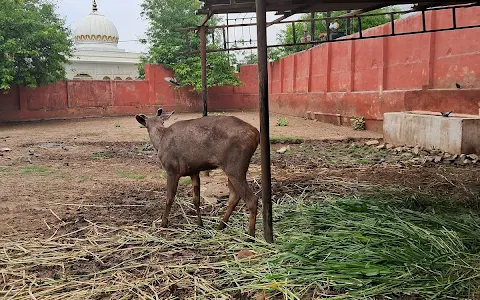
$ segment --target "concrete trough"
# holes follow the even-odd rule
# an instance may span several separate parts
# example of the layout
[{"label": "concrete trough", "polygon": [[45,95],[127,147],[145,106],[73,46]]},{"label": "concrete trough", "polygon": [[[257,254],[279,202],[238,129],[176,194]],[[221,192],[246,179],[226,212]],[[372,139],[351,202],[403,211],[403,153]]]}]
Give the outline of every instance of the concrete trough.
[{"label": "concrete trough", "polygon": [[407,112],[392,112],[384,114],[383,134],[385,142],[395,145],[409,146],[413,147],[417,145],[423,148],[431,150],[436,149],[444,151],[453,154],[480,154],[480,115],[451,114],[449,117],[443,117],[439,112],[419,111],[409,111]]}]

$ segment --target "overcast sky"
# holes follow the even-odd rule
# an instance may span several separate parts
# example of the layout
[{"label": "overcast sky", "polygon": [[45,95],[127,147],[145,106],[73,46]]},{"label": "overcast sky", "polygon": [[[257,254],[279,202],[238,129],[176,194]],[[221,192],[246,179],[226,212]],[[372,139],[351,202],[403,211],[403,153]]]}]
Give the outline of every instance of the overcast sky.
[{"label": "overcast sky", "polygon": [[[142,0],[97,0],[98,11],[115,24],[119,33],[120,38],[119,47],[128,50],[126,51],[141,52],[146,51],[145,46],[136,41],[140,38],[145,37],[145,32],[147,28],[147,21],[140,17]],[[65,18],[68,26],[74,31],[75,26],[80,20],[91,12],[92,8],[92,0],[57,0],[58,13]],[[230,35],[231,40],[237,39],[241,39],[250,40],[248,39],[256,40],[256,28],[253,26],[241,29],[231,30]],[[269,43],[274,43],[276,39],[276,34],[284,25],[277,25],[269,27],[268,36]],[[256,15],[254,14],[233,14],[229,15],[229,19],[250,17]],[[268,21],[275,19],[274,13],[268,13]],[[238,19],[238,23],[249,21],[246,19],[242,21]]]},{"label": "overcast sky", "polygon": [[[135,52],[146,52],[146,47],[138,42],[139,38],[145,37],[145,32],[147,28],[147,21],[140,17],[142,0],[97,0],[98,11],[115,24],[119,33],[120,42],[119,47],[128,51]],[[73,31],[77,22],[78,22],[92,11],[92,0],[57,0],[58,13],[65,18],[68,25]],[[229,31],[230,41],[238,40],[242,39],[247,40],[256,40],[256,27],[253,26],[237,28]],[[287,25],[280,24],[269,27],[267,33],[269,45],[276,43],[276,36],[279,31]],[[241,18],[248,18],[255,15],[253,12],[249,14],[230,14],[228,19],[233,19],[237,18],[237,23],[244,23],[253,21],[247,19],[241,20]],[[271,21],[278,17],[272,11],[267,14],[267,21]],[[288,19],[298,18],[298,16],[294,16]]]}]

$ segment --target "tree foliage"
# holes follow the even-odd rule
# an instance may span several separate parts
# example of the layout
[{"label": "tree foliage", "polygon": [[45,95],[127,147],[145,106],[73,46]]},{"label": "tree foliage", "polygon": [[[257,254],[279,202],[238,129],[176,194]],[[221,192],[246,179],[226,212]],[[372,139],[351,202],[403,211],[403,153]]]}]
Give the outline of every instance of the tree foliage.
[{"label": "tree foliage", "polygon": [[[199,8],[200,2],[196,0],[144,0],[142,4],[142,16],[146,18],[149,22],[149,27],[147,33],[148,38],[149,54],[145,62],[161,64],[175,71],[177,81],[180,83],[180,87],[191,85],[195,91],[201,91],[201,63],[199,54],[191,55],[183,53],[188,50],[186,43],[185,33],[177,30],[181,28],[196,27],[200,24],[204,17],[196,14],[196,10]],[[207,87],[229,85],[237,85],[241,83],[234,74],[234,69],[230,64],[236,59],[227,53],[218,52],[207,54]],[[200,40],[199,33],[189,33],[189,48],[194,51],[200,49]],[[210,49],[219,48],[221,39],[217,34],[214,39],[210,31],[207,35],[207,47]],[[219,22],[219,18],[213,17],[208,21],[207,25],[215,25]]]},{"label": "tree foliage", "polygon": [[0,89],[7,90],[13,84],[31,87],[52,83],[66,78],[65,66],[72,51],[73,42],[71,38],[69,29],[65,26],[65,22],[56,14],[54,5],[49,2],[38,0],[0,0]]},{"label": "tree foliage", "polygon": [[[269,58],[273,60],[307,49],[312,46],[301,45],[297,46],[293,46],[274,48],[269,48]],[[378,15],[376,16],[365,16],[361,18],[362,30],[378,26],[390,22],[390,15]],[[289,44],[294,43],[293,31],[293,26],[289,25],[277,34],[277,40],[279,44]],[[300,43],[306,26],[307,33],[310,34],[310,30],[311,26],[310,22],[299,22],[295,24],[295,43]],[[333,19],[336,17],[346,14],[346,11],[335,11],[331,13],[331,23],[337,22],[339,25],[338,31],[346,33],[347,23],[346,19]],[[318,40],[321,33],[326,33],[327,23],[326,21],[315,21],[314,30],[315,28],[315,39]],[[350,22],[350,33],[355,33],[359,31],[359,25],[357,19],[352,18]],[[388,13],[389,12],[399,11],[394,7],[387,8],[383,8],[372,11],[366,14]],[[315,18],[326,18],[327,16],[325,12],[315,13]],[[299,18],[302,20],[307,20],[311,18],[311,14],[304,14]],[[398,19],[399,15],[395,13],[394,18]]]}]

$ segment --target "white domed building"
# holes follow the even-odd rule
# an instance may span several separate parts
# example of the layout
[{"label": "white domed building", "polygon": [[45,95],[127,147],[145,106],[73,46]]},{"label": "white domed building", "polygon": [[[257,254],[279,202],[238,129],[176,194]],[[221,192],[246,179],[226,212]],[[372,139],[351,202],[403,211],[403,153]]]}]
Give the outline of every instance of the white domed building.
[{"label": "white domed building", "polygon": [[67,79],[104,80],[137,80],[139,75],[138,68],[140,61],[140,53],[125,52],[125,50],[118,48],[119,35],[115,25],[104,16],[98,12],[96,1],[94,0],[93,5],[92,12],[78,23],[74,31],[74,37],[75,47],[73,55],[70,59],[70,63],[66,67]]}]

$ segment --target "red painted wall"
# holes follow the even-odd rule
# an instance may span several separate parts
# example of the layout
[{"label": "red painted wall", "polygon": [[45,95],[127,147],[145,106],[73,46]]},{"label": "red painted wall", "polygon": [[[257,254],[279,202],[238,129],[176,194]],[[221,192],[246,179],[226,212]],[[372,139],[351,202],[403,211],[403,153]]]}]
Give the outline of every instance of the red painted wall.
[{"label": "red painted wall", "polygon": [[[105,81],[101,80],[89,81],[75,80],[57,83],[32,89],[23,87],[14,87],[6,94],[0,94],[0,121],[11,121],[102,116],[125,115],[139,113],[154,113],[158,107],[163,107],[166,111],[173,110],[181,112],[197,112],[202,111],[201,96],[197,93],[188,88],[177,89],[163,79],[168,76],[172,78],[173,72],[160,65],[147,65],[145,69],[147,79],[143,81]],[[258,100],[258,83],[256,66],[243,66],[238,74],[243,86],[233,87],[215,87],[209,90],[209,110],[227,110],[256,109]]]},{"label": "red painted wall", "polygon": [[[270,109],[275,112],[304,117],[309,112],[309,117],[339,124],[348,124],[351,116],[364,116],[367,120],[367,128],[381,131],[383,114],[390,111],[419,110],[443,111],[452,110],[457,113],[478,114],[480,102],[480,28],[351,41],[341,41],[317,46],[309,50],[286,57],[269,65]],[[200,112],[202,108],[200,95],[186,88],[177,89],[164,81],[164,77],[173,75],[172,71],[158,65],[147,65],[145,81],[68,81],[34,89],[15,87],[6,95],[0,95],[0,121],[133,114],[138,112],[153,113],[159,106],[167,110],[190,112]],[[242,66],[238,76],[244,85],[236,87],[214,87],[209,90],[208,111],[249,110],[258,108],[258,74],[256,65]],[[427,12],[426,28],[445,28],[451,25],[451,11]],[[458,26],[480,24],[480,8],[457,9],[457,22]],[[396,33],[422,29],[421,14],[395,21]],[[390,33],[390,24],[363,31],[364,36]],[[462,88],[457,90],[454,83],[459,83]]]},{"label": "red painted wall", "polygon": [[[413,110],[452,111],[459,113],[478,114],[480,102],[480,28],[460,30],[351,41],[340,41],[328,44],[323,44],[272,63],[270,67],[270,108],[276,112],[299,116],[307,115],[311,118],[342,124],[349,123],[350,116],[364,116],[367,120],[367,128],[381,131],[383,113],[391,111]],[[445,11],[427,12],[426,29],[437,29],[450,27],[452,20],[451,12]],[[395,21],[395,29],[396,33],[416,31],[422,29],[421,13]],[[457,9],[457,26],[480,24],[480,8]],[[391,33],[390,23],[363,31],[363,37]],[[460,83],[461,89],[456,88],[455,83]]]}]

